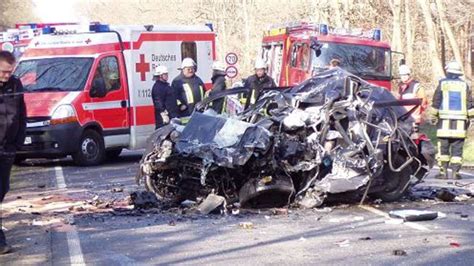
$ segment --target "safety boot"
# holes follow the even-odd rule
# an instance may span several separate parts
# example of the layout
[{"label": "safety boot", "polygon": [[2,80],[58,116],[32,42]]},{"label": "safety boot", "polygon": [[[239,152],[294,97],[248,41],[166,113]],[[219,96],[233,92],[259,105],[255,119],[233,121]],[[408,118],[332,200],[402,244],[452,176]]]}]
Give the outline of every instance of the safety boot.
[{"label": "safety boot", "polygon": [[453,169],[452,179],[456,179],[457,180],[462,179],[462,177],[460,173],[460,170],[458,169]]},{"label": "safety boot", "polygon": [[439,173],[434,177],[437,179],[448,179],[448,164],[444,164],[444,162],[440,167]]},{"label": "safety boot", "polygon": [[462,179],[462,177],[460,173],[461,168],[461,164],[455,163],[457,164],[451,164],[452,174],[453,172],[452,177],[452,179],[458,179],[456,180]]}]

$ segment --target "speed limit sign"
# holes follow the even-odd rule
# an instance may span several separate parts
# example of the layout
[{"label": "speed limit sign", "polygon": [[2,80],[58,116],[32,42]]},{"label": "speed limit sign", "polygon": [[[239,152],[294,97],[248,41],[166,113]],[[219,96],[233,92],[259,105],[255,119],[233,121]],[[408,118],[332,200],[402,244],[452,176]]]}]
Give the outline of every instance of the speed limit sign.
[{"label": "speed limit sign", "polygon": [[228,65],[234,65],[238,62],[238,58],[236,54],[232,52],[231,52],[226,55],[225,60]]}]

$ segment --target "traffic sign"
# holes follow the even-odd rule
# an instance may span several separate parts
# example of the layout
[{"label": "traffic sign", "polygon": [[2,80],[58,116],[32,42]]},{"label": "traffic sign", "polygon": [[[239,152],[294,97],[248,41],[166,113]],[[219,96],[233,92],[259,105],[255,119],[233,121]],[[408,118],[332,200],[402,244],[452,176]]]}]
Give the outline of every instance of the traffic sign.
[{"label": "traffic sign", "polygon": [[238,75],[238,71],[236,67],[234,66],[228,66],[225,71],[225,72],[227,76],[227,77],[231,78],[231,79],[236,77]]},{"label": "traffic sign", "polygon": [[226,55],[225,60],[228,65],[235,65],[238,61],[238,57],[235,53],[231,52]]}]

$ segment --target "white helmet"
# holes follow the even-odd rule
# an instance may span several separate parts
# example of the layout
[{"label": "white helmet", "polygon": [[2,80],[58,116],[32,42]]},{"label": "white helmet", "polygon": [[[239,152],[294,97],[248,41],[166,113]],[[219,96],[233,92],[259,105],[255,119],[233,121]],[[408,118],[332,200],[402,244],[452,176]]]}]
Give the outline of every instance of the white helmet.
[{"label": "white helmet", "polygon": [[257,59],[255,62],[255,69],[266,69],[267,67],[267,65],[263,59]]},{"label": "white helmet", "polygon": [[445,68],[446,72],[449,73],[459,75],[463,75],[462,71],[461,66],[458,62],[454,61],[450,62],[449,62]]},{"label": "white helmet", "polygon": [[183,69],[187,67],[195,67],[196,65],[195,61],[191,58],[184,58],[182,62],[181,67]]},{"label": "white helmet", "polygon": [[212,69],[215,70],[221,71],[225,71],[226,67],[222,62],[218,61],[214,61],[212,65]]},{"label": "white helmet", "polygon": [[411,68],[410,70],[409,66],[405,65],[400,65],[399,70],[399,75],[410,75],[411,73]]},{"label": "white helmet", "polygon": [[154,76],[158,76],[164,74],[169,73],[167,67],[163,65],[160,65],[156,67],[154,72]]}]

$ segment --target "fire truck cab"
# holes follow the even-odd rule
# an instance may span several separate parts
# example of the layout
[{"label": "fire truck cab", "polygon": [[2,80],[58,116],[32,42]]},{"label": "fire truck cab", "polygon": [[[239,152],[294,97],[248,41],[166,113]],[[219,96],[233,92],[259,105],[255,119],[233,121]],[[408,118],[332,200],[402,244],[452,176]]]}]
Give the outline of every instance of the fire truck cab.
[{"label": "fire truck cab", "polygon": [[[261,55],[268,65],[268,72],[279,86],[291,86],[296,85],[309,78],[315,73],[328,69],[330,60],[337,59],[340,63],[340,67],[372,83],[390,89],[391,73],[391,49],[388,43],[381,41],[381,31],[377,29],[365,32],[361,30],[329,29],[328,25],[301,22],[272,27],[264,33]],[[313,40],[318,41],[320,53],[311,48]]]},{"label": "fire truck cab", "polygon": [[95,165],[101,163],[105,158],[118,156],[123,148],[138,149],[145,147],[147,139],[155,129],[154,112],[151,96],[151,89],[153,85],[153,69],[159,65],[168,66],[170,81],[179,74],[182,58],[191,57],[197,62],[199,75],[208,87],[211,83],[211,66],[215,56],[215,34],[209,25],[189,26],[167,26],[157,25],[135,26],[115,26],[95,23],[90,25],[71,25],[44,28],[42,35],[33,39],[18,63],[14,74],[21,79],[25,90],[24,96],[27,108],[27,135],[24,144],[18,152],[19,158],[53,158],[71,155],[78,165]]}]

